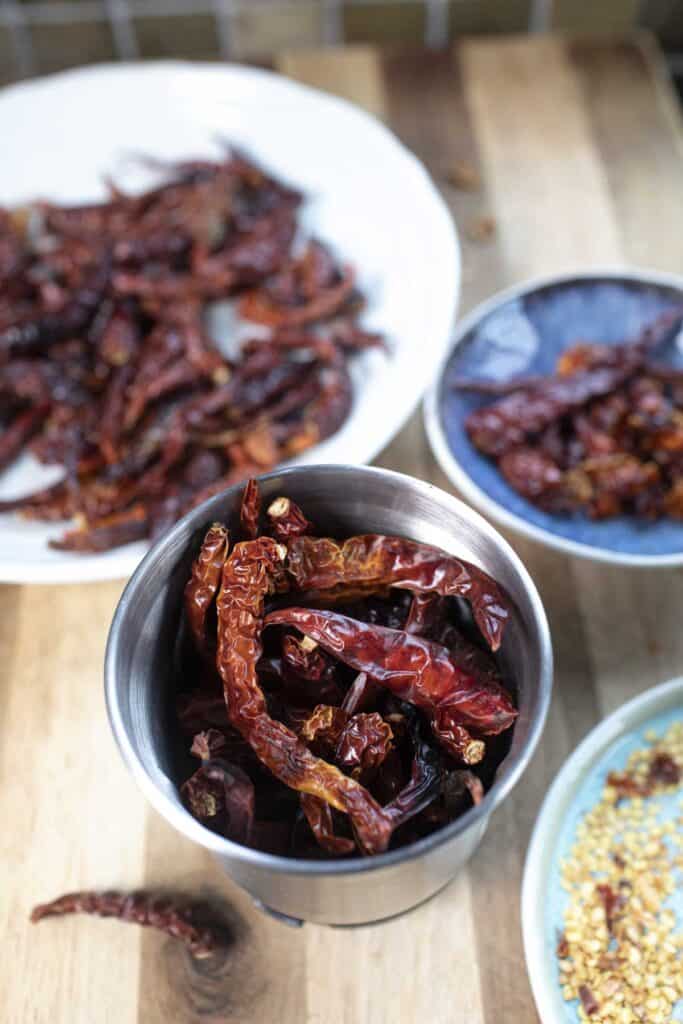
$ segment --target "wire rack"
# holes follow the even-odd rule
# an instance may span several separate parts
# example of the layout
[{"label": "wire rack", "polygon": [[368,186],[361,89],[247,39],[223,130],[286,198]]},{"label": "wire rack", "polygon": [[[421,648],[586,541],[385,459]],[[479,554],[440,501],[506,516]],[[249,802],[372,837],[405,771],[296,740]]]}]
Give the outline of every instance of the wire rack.
[{"label": "wire rack", "polygon": [[[471,11],[487,6],[496,10],[490,0],[0,0],[0,80],[8,81],[86,62],[166,56],[181,56],[211,59],[241,59],[267,56],[279,47],[302,45],[333,45],[363,37],[363,19],[371,18],[383,27],[396,24],[395,36],[401,38],[402,27],[413,42],[418,34],[426,46],[445,45],[453,33],[453,7]],[[498,8],[515,9],[505,28],[540,30],[549,23],[554,0],[500,0]]]}]

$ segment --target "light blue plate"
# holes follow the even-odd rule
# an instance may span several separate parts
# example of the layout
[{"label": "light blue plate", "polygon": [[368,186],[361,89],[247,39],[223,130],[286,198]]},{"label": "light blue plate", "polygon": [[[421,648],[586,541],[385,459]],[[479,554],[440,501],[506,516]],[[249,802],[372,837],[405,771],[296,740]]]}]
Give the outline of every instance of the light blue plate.
[{"label": "light blue plate", "polygon": [[[493,518],[544,543],[575,554],[606,561],[646,565],[683,563],[683,525],[667,519],[654,523],[623,517],[597,522],[581,514],[549,515],[521,497],[506,483],[495,464],[475,449],[465,431],[467,414],[493,399],[453,389],[455,377],[507,380],[514,376],[552,373],[560,353],[578,340],[616,343],[632,337],[664,311],[683,303],[683,280],[666,274],[617,272],[567,275],[513,289],[482,304],[459,325],[453,348],[425,405],[426,424],[432,446],[445,472],[465,496]],[[656,352],[657,362],[683,369],[683,332],[674,332]]]},{"label": "light blue plate", "polygon": [[[561,995],[557,959],[555,953],[558,932],[563,930],[563,915],[569,898],[560,885],[560,862],[569,855],[576,838],[577,827],[585,815],[598,801],[608,773],[613,770],[623,770],[630,754],[635,750],[649,745],[644,735],[651,729],[661,736],[674,721],[683,719],[683,678],[679,678],[649,691],[625,705],[606,719],[584,739],[552,784],[539,814],[527,855],[522,892],[522,921],[527,967],[542,1024],[578,1024],[577,1002],[565,1002]],[[658,797],[662,820],[680,819],[680,791],[672,795]],[[683,928],[683,879],[679,878],[680,885],[669,904],[676,913],[679,928]],[[678,1002],[673,1019],[683,1021],[683,1003]]]}]

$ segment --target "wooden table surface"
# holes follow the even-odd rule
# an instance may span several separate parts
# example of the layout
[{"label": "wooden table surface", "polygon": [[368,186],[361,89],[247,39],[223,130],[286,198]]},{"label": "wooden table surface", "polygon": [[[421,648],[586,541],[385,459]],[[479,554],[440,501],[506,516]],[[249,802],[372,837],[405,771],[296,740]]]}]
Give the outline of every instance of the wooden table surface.
[{"label": "wooden table surface", "polygon": [[[539,587],[550,618],[556,651],[557,685],[541,749],[514,794],[496,814],[473,864],[436,899],[393,923],[348,931],[308,925],[295,931],[260,914],[202,851],[173,832],[146,804],[119,758],[107,726],[102,691],[102,662],[107,626],[123,584],[0,587],[1,730],[0,735],[0,916],[4,946],[0,966],[0,1018],[8,1024],[132,1024],[247,1022],[251,1024],[414,1024],[533,1024],[537,1019],[525,971],[520,928],[519,893],[525,850],[540,801],[567,755],[598,718],[644,689],[679,673],[683,665],[683,571],[629,571],[574,561],[511,537]],[[383,118],[423,160],[441,186],[463,235],[463,311],[505,285],[566,268],[625,263],[683,272],[683,156],[678,108],[658,53],[648,38],[613,41],[519,38],[470,40],[448,53],[383,53],[367,48],[284,54],[276,67],[289,76],[347,97]],[[26,920],[32,904],[71,888],[161,886],[221,896],[233,907],[236,938],[225,966],[215,974],[191,967],[173,942],[141,929],[83,917],[31,927]],[[377,462],[448,486],[429,453],[418,415]],[[480,167],[484,186],[477,192],[456,191],[444,182],[455,161],[465,159]],[[467,240],[467,226],[484,215],[495,217],[496,233],[488,242]]]}]

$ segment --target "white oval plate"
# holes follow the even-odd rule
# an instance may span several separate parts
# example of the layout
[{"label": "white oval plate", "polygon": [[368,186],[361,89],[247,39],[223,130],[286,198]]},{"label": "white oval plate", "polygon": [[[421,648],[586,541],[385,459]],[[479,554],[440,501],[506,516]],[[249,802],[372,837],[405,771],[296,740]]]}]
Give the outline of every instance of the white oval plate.
[{"label": "white oval plate", "polygon": [[554,928],[561,928],[561,916],[553,914],[559,885],[557,875],[558,857],[567,844],[567,828],[579,811],[581,818],[592,804],[584,798],[586,784],[597,787],[596,772],[604,779],[608,770],[622,768],[629,753],[628,741],[639,735],[638,746],[653,721],[673,713],[683,717],[683,677],[679,677],[648,690],[619,708],[600,723],[586,736],[566,762],[548,790],[534,827],[525,863],[521,897],[522,930],[527,968],[535,1001],[542,1024],[568,1024],[579,1019],[571,1005],[563,999],[558,979],[555,951],[557,939]]},{"label": "white oval plate", "polygon": [[[367,352],[353,362],[355,397],[352,415],[336,435],[297,458],[296,463],[366,463],[377,455],[413,411],[448,346],[460,288],[460,254],[455,228],[449,213],[421,163],[378,120],[349,103],[265,71],[242,67],[165,62],[141,65],[103,65],[13,86],[0,93],[0,136],[4,141],[0,179],[0,205],[21,203],[37,197],[75,203],[105,197],[103,178],[109,173],[126,188],[146,187],[151,179],[131,158],[140,153],[166,159],[220,154],[217,138],[240,144],[269,169],[307,193],[304,228],[330,243],[341,257],[357,266],[360,286],[369,301],[364,323],[386,335],[392,353]],[[49,550],[47,540],[63,532],[63,525],[49,526],[0,515],[0,580],[14,582],[73,582],[129,576],[148,547],[137,543],[100,555],[78,555]],[[0,478],[0,498],[23,493],[52,481],[35,461],[26,458]]]}]

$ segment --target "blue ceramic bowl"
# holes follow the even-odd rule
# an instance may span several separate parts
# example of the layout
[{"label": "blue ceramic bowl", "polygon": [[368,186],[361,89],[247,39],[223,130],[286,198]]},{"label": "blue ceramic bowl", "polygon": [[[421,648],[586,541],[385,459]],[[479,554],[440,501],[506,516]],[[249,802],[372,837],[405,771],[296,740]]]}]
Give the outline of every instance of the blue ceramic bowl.
[{"label": "blue ceramic bowl", "polygon": [[[535,824],[526,858],[521,897],[521,914],[525,954],[529,976],[539,1016],[543,1024],[578,1024],[578,1003],[563,1001],[556,952],[557,934],[563,930],[564,911],[568,898],[560,883],[562,861],[568,857],[574,844],[579,823],[599,799],[609,771],[623,771],[630,754],[635,750],[652,745],[646,740],[651,730],[660,735],[683,716],[683,676],[649,690],[617,709],[588,734],[565,763],[547,793]],[[680,818],[680,790],[671,795],[657,796],[662,821]],[[678,888],[667,903],[676,914],[678,931],[683,921],[683,892]],[[683,1000],[679,1000],[673,1014],[673,1020],[683,1021]]]},{"label": "blue ceramic bowl", "polygon": [[[560,353],[579,339],[615,343],[636,336],[642,328],[671,306],[683,304],[683,278],[654,272],[621,270],[560,275],[510,289],[481,304],[458,325],[453,345],[425,402],[425,423],[430,443],[439,463],[459,491],[490,518],[533,539],[568,553],[601,561],[636,566],[669,566],[683,564],[683,524],[668,520],[641,522],[627,516],[594,522],[581,513],[562,515],[547,514],[521,497],[505,481],[494,463],[477,451],[470,441],[464,427],[468,413],[492,399],[454,389],[452,383],[455,377],[502,380],[521,375],[552,373]],[[674,331],[655,354],[656,361],[683,369],[683,332]]]}]

